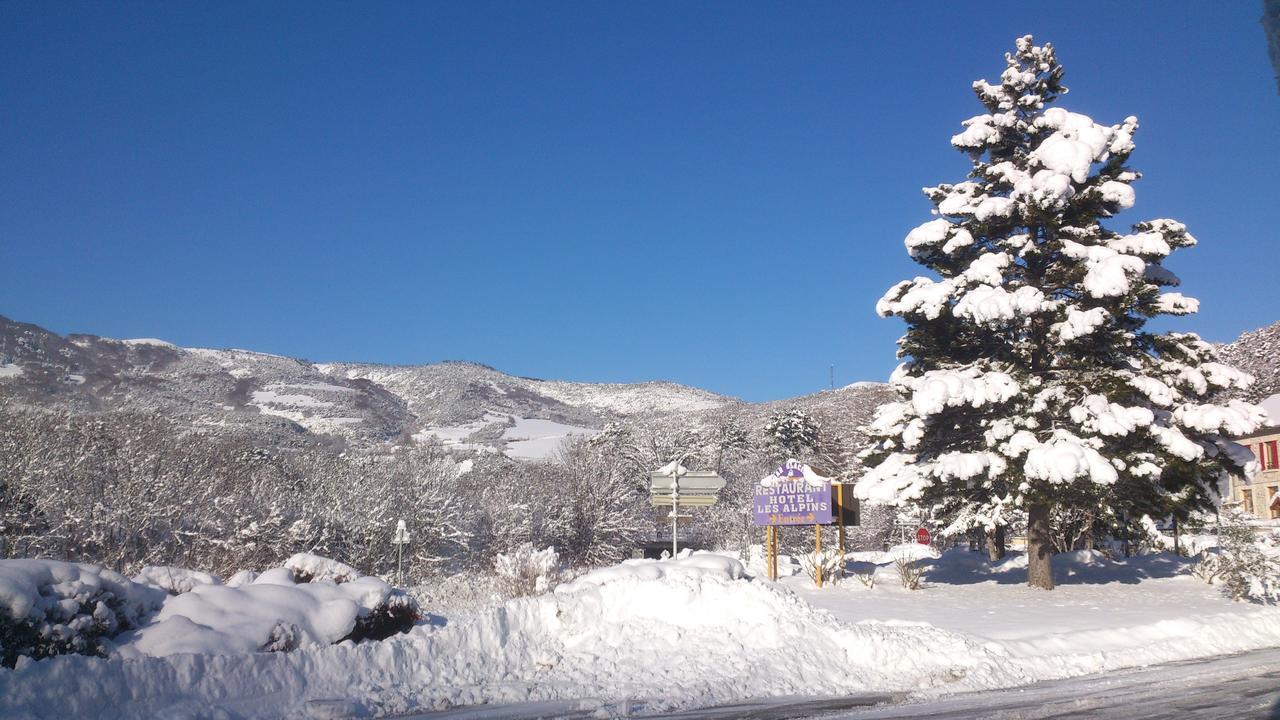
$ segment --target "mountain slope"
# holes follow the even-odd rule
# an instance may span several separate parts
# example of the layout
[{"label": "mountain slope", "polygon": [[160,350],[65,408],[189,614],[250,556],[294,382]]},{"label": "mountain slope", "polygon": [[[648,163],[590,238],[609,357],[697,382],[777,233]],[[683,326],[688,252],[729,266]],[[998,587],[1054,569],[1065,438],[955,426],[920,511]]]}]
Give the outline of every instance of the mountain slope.
[{"label": "mountain slope", "polygon": [[1243,399],[1258,402],[1272,395],[1280,393],[1280,321],[1269,326],[1242,334],[1238,339],[1219,348],[1219,357],[1223,362],[1253,375],[1255,379],[1253,384],[1243,395]]},{"label": "mountain slope", "polygon": [[193,430],[210,433],[245,433],[260,437],[263,443],[282,445],[340,440],[358,445],[434,438],[457,450],[511,450],[520,458],[544,454],[563,437],[593,432],[611,421],[639,415],[693,412],[723,407],[739,401],[666,381],[637,384],[596,384],[538,380],[511,376],[481,365],[456,361],[411,367],[342,363],[313,364],[304,360],[242,350],[185,349],[159,340],[116,340],[89,335],[60,336],[37,326],[0,317],[0,399],[13,403],[77,412],[121,410],[161,413],[188,423]]},{"label": "mountain slope", "polygon": [[[869,421],[876,407],[895,398],[892,390],[884,383],[862,383],[785,400],[754,404],[673,383],[595,384],[516,377],[479,364],[456,361],[405,367],[356,363],[318,363],[252,351],[183,348],[158,340],[116,340],[83,334],[62,335],[0,316],[0,402],[79,412],[122,410],[161,413],[204,433],[248,434],[262,444],[284,447],[337,441],[363,447],[392,442],[437,442],[453,452],[500,451],[519,458],[548,456],[565,437],[593,433],[611,422],[646,418],[693,427],[711,425],[727,412],[745,427],[760,427],[771,412],[797,407],[851,432]],[[1219,349],[1222,360],[1251,373],[1258,379],[1247,395],[1254,402],[1280,391],[1280,323],[1248,333]]]}]

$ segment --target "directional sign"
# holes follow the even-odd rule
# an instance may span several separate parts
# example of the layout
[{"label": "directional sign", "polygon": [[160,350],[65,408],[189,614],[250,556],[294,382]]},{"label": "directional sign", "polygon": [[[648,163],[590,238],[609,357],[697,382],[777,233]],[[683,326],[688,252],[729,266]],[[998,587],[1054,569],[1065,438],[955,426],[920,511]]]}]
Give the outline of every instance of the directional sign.
[{"label": "directional sign", "polygon": [[[682,498],[686,493],[693,494],[713,494],[725,486],[726,481],[716,473],[711,471],[690,471],[679,477],[679,492]],[[654,472],[649,474],[650,480],[650,489],[652,493],[664,492],[670,494],[672,486],[672,475]]]},{"label": "directional sign", "polygon": [[404,520],[398,520],[393,539],[393,544],[400,545],[408,544],[410,541],[410,535],[408,531]]},{"label": "directional sign", "polygon": [[[702,507],[711,506],[716,504],[717,498],[713,495],[686,496],[682,491],[678,501],[681,508],[688,507]],[[658,495],[656,494],[651,496],[651,505],[655,507],[668,507],[674,504],[670,495]]]}]

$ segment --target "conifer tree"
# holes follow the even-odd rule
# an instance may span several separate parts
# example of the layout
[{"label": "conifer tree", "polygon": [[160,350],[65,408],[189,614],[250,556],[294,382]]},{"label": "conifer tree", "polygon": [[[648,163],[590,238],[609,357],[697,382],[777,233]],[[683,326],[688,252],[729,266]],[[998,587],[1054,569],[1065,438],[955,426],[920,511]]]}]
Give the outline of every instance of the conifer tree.
[{"label": "conifer tree", "polygon": [[1261,408],[1239,401],[1213,402],[1222,392],[1247,385],[1248,376],[1216,361],[1212,347],[1192,333],[1153,333],[1145,327],[1151,317],[1195,313],[1198,301],[1169,290],[1180,282],[1161,262],[1173,251],[1196,243],[1183,224],[1166,218],[1139,222],[1126,235],[1103,226],[1103,221],[1134,205],[1136,172],[1127,166],[1138,121],[1132,117],[1110,127],[1053,105],[1067,90],[1052,46],[1020,37],[997,84],[979,80],[973,87],[986,112],[966,120],[951,144],[970,155],[973,167],[966,181],[923,189],[938,217],[912,230],[904,240],[909,255],[935,275],[898,282],[876,305],[880,316],[902,318],[909,328],[898,344],[901,363],[890,379],[902,400],[881,407],[871,427],[874,444],[861,456],[870,469],[857,488],[863,499],[943,510],[954,520],[990,530],[1012,515],[1026,513],[1030,586],[1053,588],[1049,518],[1055,505],[1085,507],[1101,517],[1114,512],[1210,504],[1210,486],[1225,473],[1242,471],[1253,459],[1248,450],[1228,438],[1252,431],[1263,419]]}]

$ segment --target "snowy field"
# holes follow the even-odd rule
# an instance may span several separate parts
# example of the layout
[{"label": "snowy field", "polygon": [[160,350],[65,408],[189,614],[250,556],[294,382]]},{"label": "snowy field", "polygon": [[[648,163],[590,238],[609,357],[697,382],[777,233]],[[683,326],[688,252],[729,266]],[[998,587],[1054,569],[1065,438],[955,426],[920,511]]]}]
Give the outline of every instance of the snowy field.
[{"label": "snowy field", "polygon": [[[180,578],[178,590],[196,586],[202,600],[169,597],[154,629],[140,631],[108,660],[72,656],[19,664],[17,670],[0,670],[0,715],[7,718],[118,717],[229,718],[308,717],[377,717],[485,704],[511,718],[584,711],[603,717],[638,716],[765,697],[890,693],[925,698],[1158,663],[1280,646],[1280,608],[1230,602],[1213,586],[1184,573],[1186,560],[1164,553],[1116,563],[1086,552],[1055,558],[1060,587],[1050,593],[1024,587],[1025,561],[1017,555],[993,567],[976,554],[953,550],[940,558],[925,557],[925,587],[911,592],[898,585],[890,554],[861,554],[856,560],[878,565],[874,589],[851,577],[818,589],[791,563],[783,566],[794,573],[775,584],[751,575],[751,566],[728,556],[702,553],[674,561],[633,561],[589,573],[546,594],[462,612],[433,607],[428,621],[382,642],[303,643],[293,652],[243,653],[217,633],[200,654],[189,654],[202,640],[171,631],[184,613],[234,636],[240,628],[209,604],[234,589],[200,585],[200,578]],[[349,608],[336,630],[308,629],[306,636],[340,637],[356,609],[338,592],[314,590],[315,616],[331,620],[336,607]]]}]

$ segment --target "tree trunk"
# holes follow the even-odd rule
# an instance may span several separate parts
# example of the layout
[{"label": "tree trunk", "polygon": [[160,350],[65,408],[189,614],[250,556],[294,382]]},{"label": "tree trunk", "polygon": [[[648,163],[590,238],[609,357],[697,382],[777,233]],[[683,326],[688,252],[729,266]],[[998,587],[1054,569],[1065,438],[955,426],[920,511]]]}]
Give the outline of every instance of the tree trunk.
[{"label": "tree trunk", "polygon": [[1050,590],[1054,588],[1051,560],[1052,554],[1048,505],[1042,502],[1035,502],[1028,507],[1027,551],[1028,555],[1028,586]]},{"label": "tree trunk", "polygon": [[993,529],[986,532],[986,544],[988,557],[991,562],[995,562],[1004,558],[1006,554],[1006,537],[1005,526],[999,525]]}]

